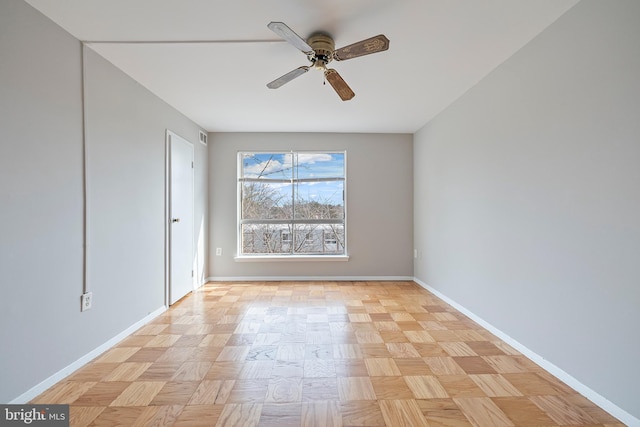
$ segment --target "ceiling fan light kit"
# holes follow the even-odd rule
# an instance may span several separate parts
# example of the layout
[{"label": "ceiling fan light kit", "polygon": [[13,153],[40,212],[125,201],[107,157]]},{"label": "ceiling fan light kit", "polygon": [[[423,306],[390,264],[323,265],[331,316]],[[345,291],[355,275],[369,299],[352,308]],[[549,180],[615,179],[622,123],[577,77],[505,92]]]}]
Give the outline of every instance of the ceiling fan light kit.
[{"label": "ceiling fan light kit", "polygon": [[333,38],[325,32],[313,32],[306,41],[299,36],[283,22],[269,22],[268,28],[302,52],[307,56],[311,66],[301,66],[291,71],[267,84],[269,89],[276,89],[307,72],[311,67],[323,72],[326,79],[343,101],[351,100],[355,94],[335,69],[330,69],[326,67],[332,60],[341,61],[387,50],[389,46],[389,41],[387,37],[381,34],[352,44],[336,50]]}]

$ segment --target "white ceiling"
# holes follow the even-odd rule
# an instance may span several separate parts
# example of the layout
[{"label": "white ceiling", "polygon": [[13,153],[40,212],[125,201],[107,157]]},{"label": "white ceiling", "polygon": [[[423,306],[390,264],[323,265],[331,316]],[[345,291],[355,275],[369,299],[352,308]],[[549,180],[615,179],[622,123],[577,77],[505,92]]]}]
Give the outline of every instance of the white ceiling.
[{"label": "white ceiling", "polygon": [[[575,4],[577,0],[237,0],[25,0],[79,39],[91,43],[90,47],[165,101],[207,130],[215,132],[348,132],[413,133],[450,104]],[[325,30],[334,37],[337,48],[382,33],[390,39],[389,51],[345,61],[331,63],[356,93],[355,99],[343,103],[328,84],[323,86],[323,73],[313,70],[276,90],[267,89],[266,83],[308,62],[304,54],[277,37],[266,25],[271,21],[283,21],[304,39],[315,30]],[[130,43],[135,41],[168,43]]]}]

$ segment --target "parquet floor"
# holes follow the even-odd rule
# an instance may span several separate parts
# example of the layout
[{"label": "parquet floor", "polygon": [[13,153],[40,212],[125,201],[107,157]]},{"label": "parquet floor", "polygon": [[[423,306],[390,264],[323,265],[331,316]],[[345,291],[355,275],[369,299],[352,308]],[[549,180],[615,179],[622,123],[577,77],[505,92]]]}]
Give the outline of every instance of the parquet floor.
[{"label": "parquet floor", "polygon": [[210,283],[188,296],[159,317],[35,399],[32,403],[70,403],[71,426],[144,426],[148,425],[205,426],[482,426],[620,426],[624,425],[439,299],[412,282],[261,282],[253,283]]}]

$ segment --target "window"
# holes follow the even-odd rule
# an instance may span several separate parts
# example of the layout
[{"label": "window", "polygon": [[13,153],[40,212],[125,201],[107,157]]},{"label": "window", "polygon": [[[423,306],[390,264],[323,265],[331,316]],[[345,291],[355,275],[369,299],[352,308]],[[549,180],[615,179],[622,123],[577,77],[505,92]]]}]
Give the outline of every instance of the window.
[{"label": "window", "polygon": [[293,255],[344,255],[346,249],[345,234],[345,152],[240,152],[238,162],[238,200],[239,206],[238,251],[239,256],[270,255],[274,256]]}]

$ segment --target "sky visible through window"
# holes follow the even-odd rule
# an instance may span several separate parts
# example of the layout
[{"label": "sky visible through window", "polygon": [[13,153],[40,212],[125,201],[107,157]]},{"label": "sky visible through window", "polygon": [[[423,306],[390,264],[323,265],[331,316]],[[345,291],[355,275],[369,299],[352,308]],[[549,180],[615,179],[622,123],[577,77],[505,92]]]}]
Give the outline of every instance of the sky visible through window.
[{"label": "sky visible through window", "polygon": [[[243,164],[243,178],[257,178],[269,180],[309,179],[338,178],[344,178],[344,153],[306,153],[244,153],[242,160]],[[344,181],[319,181],[317,182],[302,182],[297,184],[297,197],[303,200],[335,205],[343,205],[343,195]],[[291,194],[291,183],[272,183],[271,187],[278,190],[284,195]]]}]

